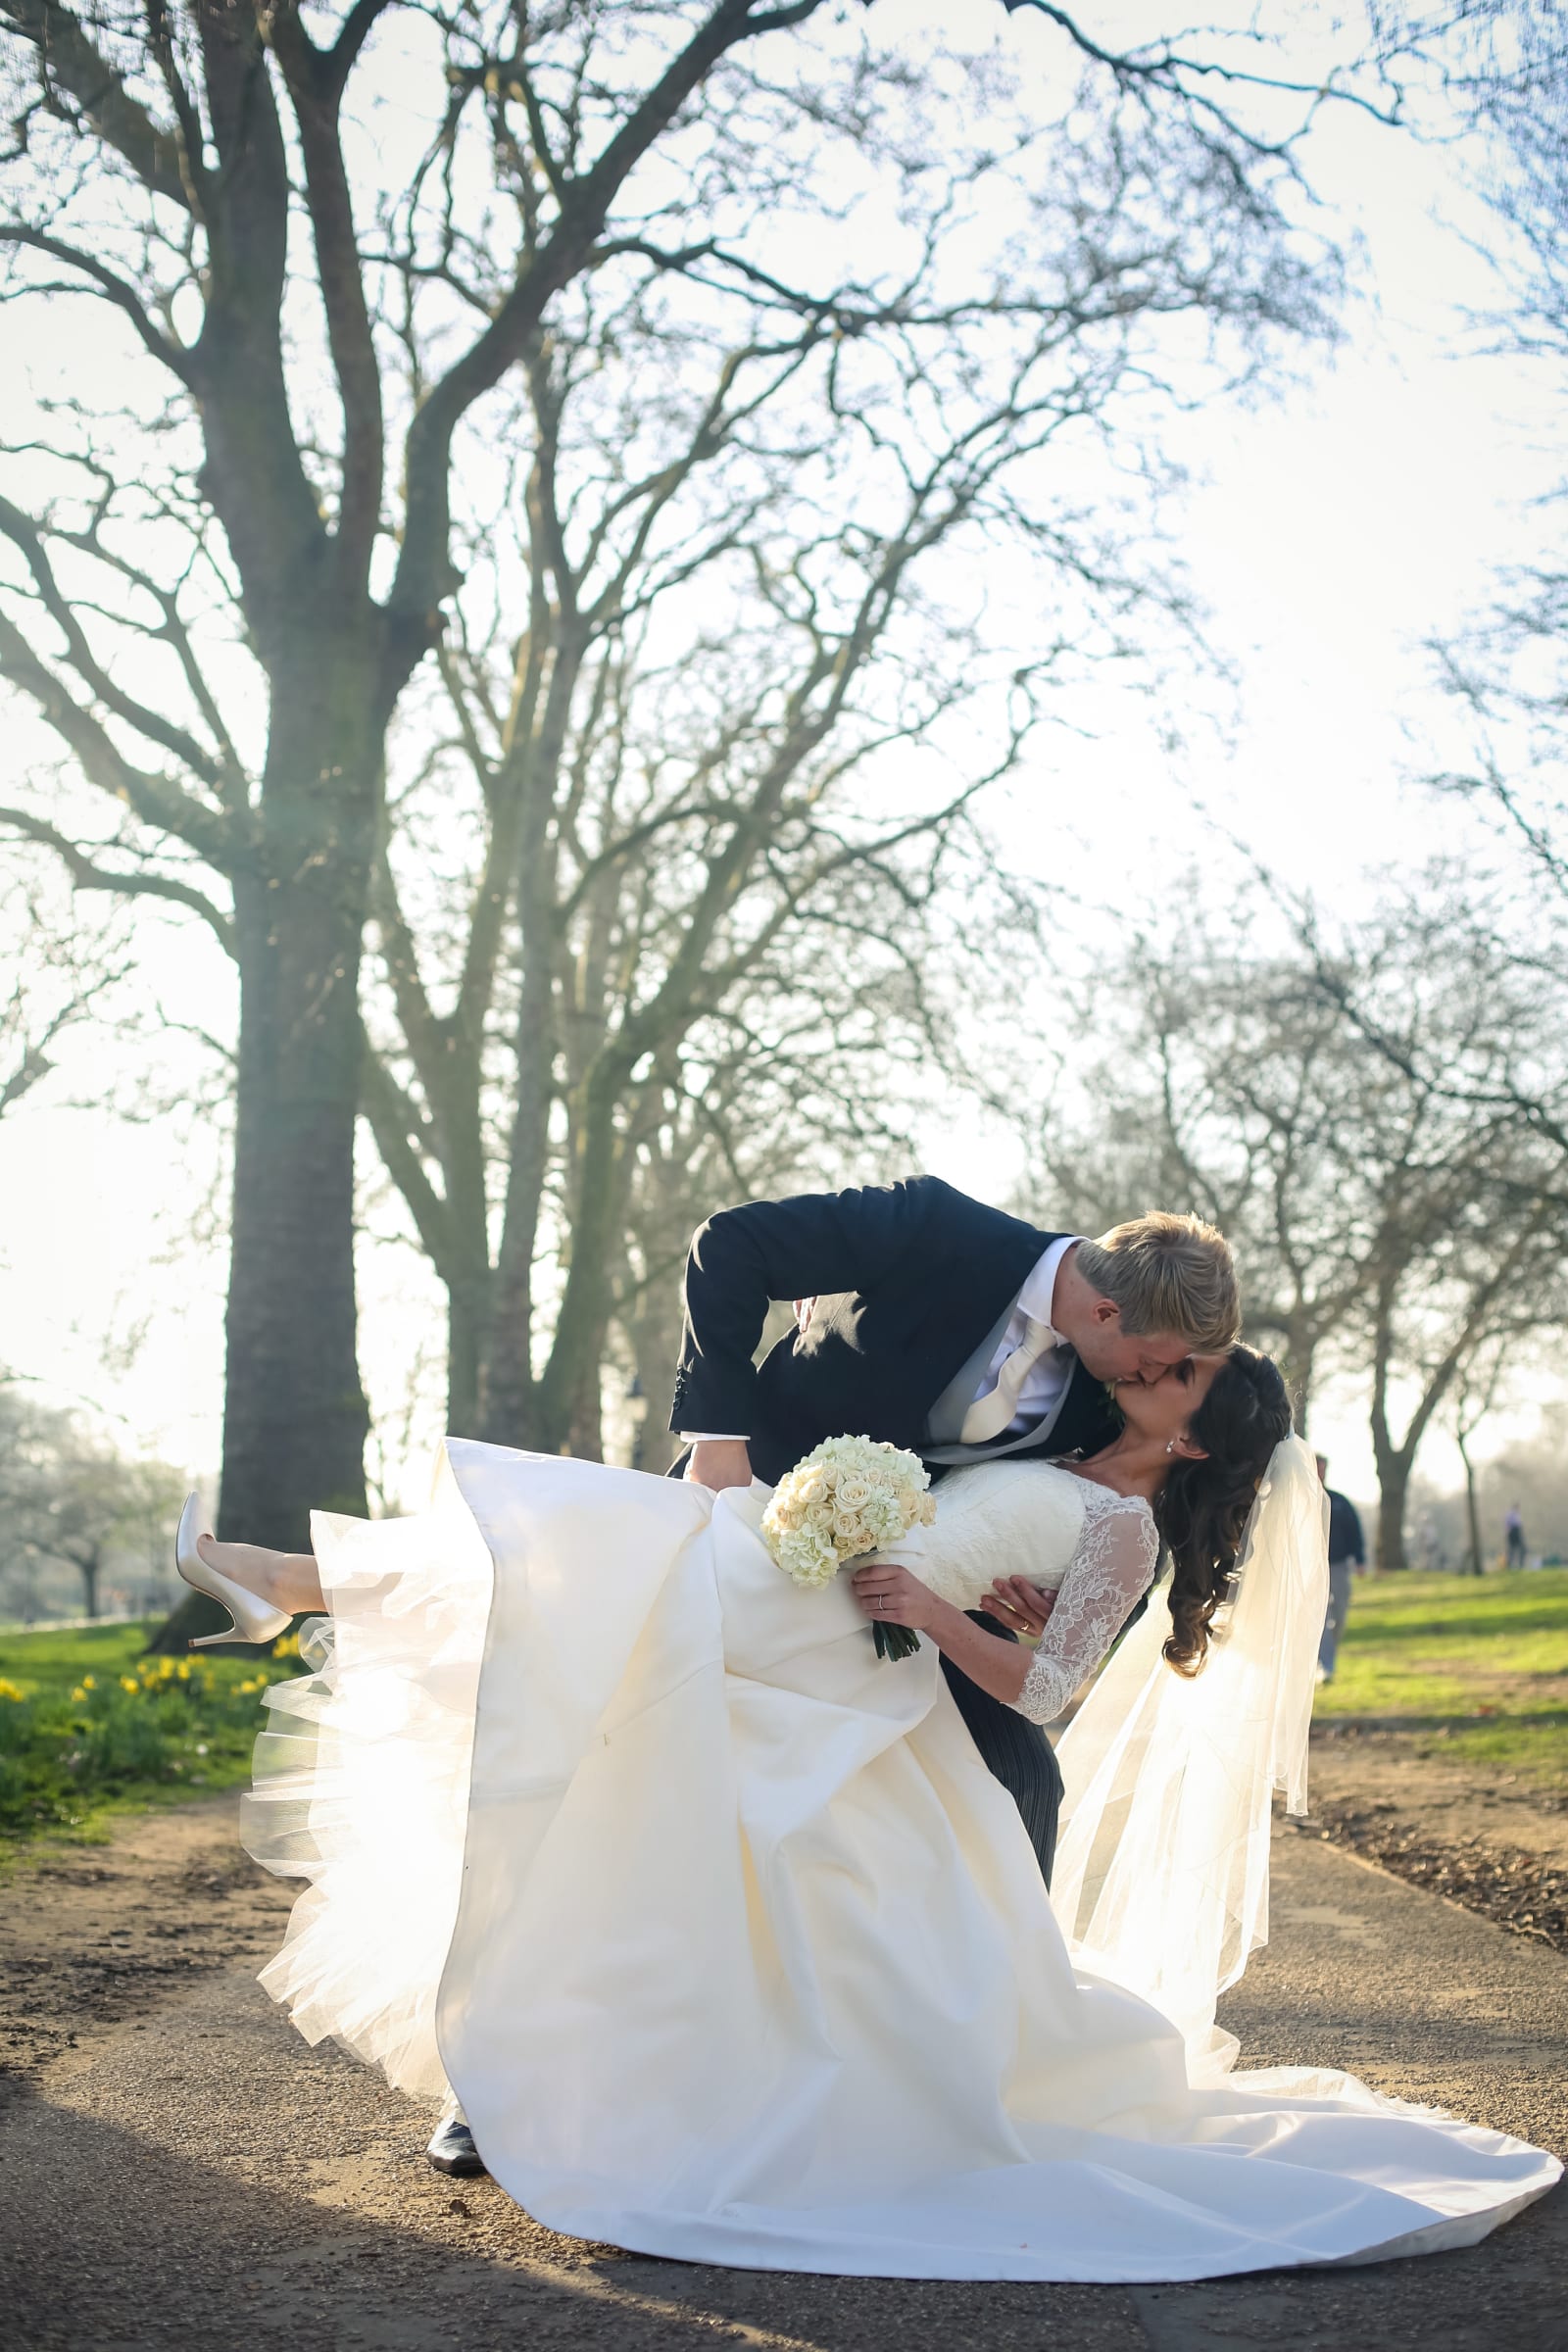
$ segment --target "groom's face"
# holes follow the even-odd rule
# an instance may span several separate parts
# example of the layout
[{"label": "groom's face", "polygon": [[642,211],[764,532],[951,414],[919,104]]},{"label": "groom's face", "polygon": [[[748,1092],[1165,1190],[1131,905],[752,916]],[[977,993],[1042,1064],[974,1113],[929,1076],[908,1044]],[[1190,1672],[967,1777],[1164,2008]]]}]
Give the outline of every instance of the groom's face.
[{"label": "groom's face", "polygon": [[1086,1330],[1077,1336],[1077,1353],[1092,1377],[1107,1382],[1136,1381],[1152,1386],[1193,1353],[1189,1343],[1171,1333],[1125,1334],[1118,1311],[1111,1302],[1101,1300]]}]

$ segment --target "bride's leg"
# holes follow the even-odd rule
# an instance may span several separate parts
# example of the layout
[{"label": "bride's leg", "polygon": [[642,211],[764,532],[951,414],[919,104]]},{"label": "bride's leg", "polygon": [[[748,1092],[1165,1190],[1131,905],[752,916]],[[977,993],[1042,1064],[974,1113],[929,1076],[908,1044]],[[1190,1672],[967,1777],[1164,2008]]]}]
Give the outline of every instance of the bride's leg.
[{"label": "bride's leg", "polygon": [[221,1543],[205,1533],[198,1538],[197,1548],[208,1566],[290,1615],[327,1609],[314,1554],[293,1554],[241,1543]]}]

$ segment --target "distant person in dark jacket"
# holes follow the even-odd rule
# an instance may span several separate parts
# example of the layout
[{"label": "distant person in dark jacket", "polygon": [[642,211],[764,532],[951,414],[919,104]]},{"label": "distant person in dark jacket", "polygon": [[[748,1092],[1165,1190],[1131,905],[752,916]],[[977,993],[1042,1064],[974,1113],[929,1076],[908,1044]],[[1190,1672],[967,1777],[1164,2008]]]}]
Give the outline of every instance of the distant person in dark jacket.
[{"label": "distant person in dark jacket", "polygon": [[1522,1569],[1526,1562],[1526,1543],[1520,1504],[1516,1501],[1508,1507],[1504,1520],[1506,1555],[1506,1567],[1510,1569]]},{"label": "distant person in dark jacket", "polygon": [[1345,1494],[1327,1487],[1327,1458],[1320,1454],[1315,1459],[1330,1504],[1329,1557],[1330,1561],[1330,1596],[1319,1651],[1319,1680],[1327,1684],[1334,1680],[1338,1642],[1348,1621],[1354,1570],[1365,1565],[1366,1553],[1361,1520],[1354,1506]]}]

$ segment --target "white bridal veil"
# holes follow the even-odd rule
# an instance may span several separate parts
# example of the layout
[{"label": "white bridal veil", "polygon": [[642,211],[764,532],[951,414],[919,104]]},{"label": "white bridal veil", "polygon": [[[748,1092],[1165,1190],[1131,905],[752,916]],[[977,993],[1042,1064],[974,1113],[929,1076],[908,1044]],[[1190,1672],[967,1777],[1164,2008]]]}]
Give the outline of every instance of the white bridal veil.
[{"label": "white bridal veil", "polygon": [[1141,1994],[1182,2027],[1195,2082],[1217,2079],[1234,2063],[1237,2042],[1214,2029],[1215,2004],[1266,1937],[1272,1796],[1280,1788],[1292,1814],[1305,1811],[1307,1746],[1318,1646],[1328,1595],[1327,1502],[1309,1448],[1295,1435],[1276,1447],[1248,1525],[1233,1597],[1216,1621],[1207,1661],[1195,1679],[1172,1672],[1160,1655],[1171,1625],[1166,1578],[1152,1592],[1149,1607],[1116,1651],[1058,1745],[1066,1796],[1051,1899],[1079,1967]]}]

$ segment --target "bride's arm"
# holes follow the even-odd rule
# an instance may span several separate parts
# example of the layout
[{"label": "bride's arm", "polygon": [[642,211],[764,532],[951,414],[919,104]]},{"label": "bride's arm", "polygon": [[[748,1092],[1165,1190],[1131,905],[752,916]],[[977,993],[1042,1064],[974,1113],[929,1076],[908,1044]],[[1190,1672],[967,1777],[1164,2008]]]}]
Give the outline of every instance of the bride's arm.
[{"label": "bride's arm", "polygon": [[857,1572],[852,1580],[858,1601],[869,1621],[908,1626],[927,1635],[943,1654],[984,1691],[1009,1705],[1016,1705],[1031,1663],[1031,1652],[983,1629],[952,1603],[940,1597],[904,1567],[874,1565]]},{"label": "bride's arm", "polygon": [[993,1637],[901,1567],[867,1566],[853,1577],[856,1595],[867,1619],[910,1626],[928,1635],[945,1656],[984,1690],[1037,1722],[1052,1722],[1104,1658],[1152,1577],[1158,1541],[1147,1509],[1132,1508],[1096,1512],[1086,1523],[1080,1546],[1067,1570],[1041,1642],[1034,1651]]},{"label": "bride's arm", "polygon": [[1082,1542],[1063,1579],[1054,1610],[1040,1643],[1027,1661],[1012,1704],[1034,1722],[1051,1723],[1106,1657],[1136,1604],[1151,1584],[1157,1560],[1158,1540],[1149,1511],[1136,1507],[1092,1514],[1085,1526]]}]

